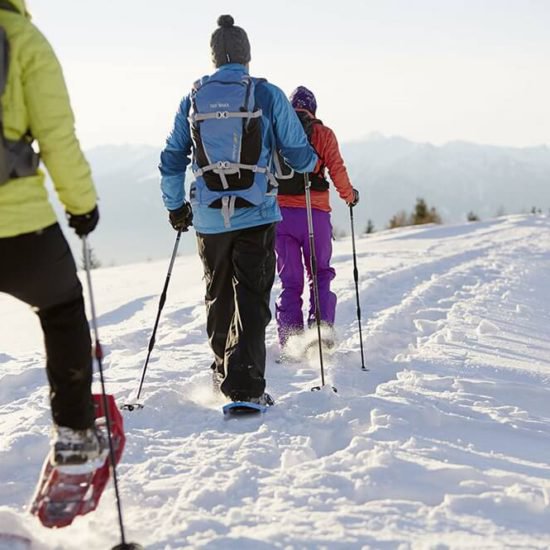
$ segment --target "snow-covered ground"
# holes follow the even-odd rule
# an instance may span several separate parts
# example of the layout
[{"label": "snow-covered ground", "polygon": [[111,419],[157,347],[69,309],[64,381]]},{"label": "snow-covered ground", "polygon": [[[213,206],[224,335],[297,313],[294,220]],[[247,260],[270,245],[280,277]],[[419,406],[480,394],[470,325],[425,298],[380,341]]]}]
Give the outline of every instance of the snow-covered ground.
[{"label": "snow-covered ground", "polygon": [[[550,540],[550,218],[541,216],[511,216],[469,225],[408,228],[357,238],[364,345],[369,372],[362,373],[350,239],[335,243],[334,262],[337,272],[339,346],[327,360],[327,378],[339,391],[308,391],[320,381],[317,358],[305,364],[279,364],[274,322],[268,328],[268,386],[278,404],[264,416],[226,420],[221,413],[222,400],[211,391],[200,263],[194,256],[178,257],[143,390],[145,408],[124,414],[128,444],[118,472],[128,541],[139,542],[149,549],[207,548],[212,549],[324,548],[348,549],[549,548]],[[40,331],[31,311],[10,298],[0,296],[0,532],[26,534],[35,549],[106,549],[120,541],[112,483],[107,489],[96,512],[76,520],[71,527],[50,531],[26,512],[48,445],[50,419]],[[108,387],[121,405],[136,389],[167,268],[167,261],[97,270],[93,274]],[[162,244],[170,254],[172,242]],[[13,540],[4,547],[17,548]]]}]

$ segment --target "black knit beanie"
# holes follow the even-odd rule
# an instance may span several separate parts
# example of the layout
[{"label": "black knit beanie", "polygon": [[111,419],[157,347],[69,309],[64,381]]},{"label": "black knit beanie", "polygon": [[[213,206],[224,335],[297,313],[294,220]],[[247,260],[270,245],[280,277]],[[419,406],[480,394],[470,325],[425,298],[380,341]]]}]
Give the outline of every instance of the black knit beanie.
[{"label": "black knit beanie", "polygon": [[234,18],[230,15],[221,15],[217,21],[219,27],[212,34],[210,43],[213,62],[216,68],[228,63],[239,63],[245,65],[251,60],[250,46],[246,32],[241,28],[234,25]]}]

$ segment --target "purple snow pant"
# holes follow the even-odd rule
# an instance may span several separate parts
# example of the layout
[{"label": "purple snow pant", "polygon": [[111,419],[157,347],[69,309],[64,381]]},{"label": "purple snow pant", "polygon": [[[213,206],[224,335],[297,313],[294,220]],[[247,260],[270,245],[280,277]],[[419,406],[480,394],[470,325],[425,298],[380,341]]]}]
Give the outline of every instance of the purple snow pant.
[{"label": "purple snow pant", "polygon": [[[302,295],[304,288],[304,266],[307,273],[310,292],[308,326],[315,324],[315,308],[312,275],[310,265],[310,249],[306,208],[297,208],[281,207],[283,220],[277,224],[276,238],[277,269],[282,285],[282,291],[276,302],[276,318],[280,345],[284,346],[289,336],[304,330],[304,322],[302,310]],[[336,296],[330,289],[330,284],[335,276],[335,271],[330,265],[332,250],[332,227],[330,219],[330,213],[312,208],[316,262],[321,321],[333,325],[335,320]]]}]

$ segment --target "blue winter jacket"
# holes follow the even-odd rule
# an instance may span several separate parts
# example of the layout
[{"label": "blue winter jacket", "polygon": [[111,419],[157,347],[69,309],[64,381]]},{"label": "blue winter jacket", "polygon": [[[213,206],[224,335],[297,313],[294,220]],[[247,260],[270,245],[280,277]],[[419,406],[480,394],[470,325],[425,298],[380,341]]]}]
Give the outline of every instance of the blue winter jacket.
[{"label": "blue winter jacket", "polygon": [[[258,107],[262,109],[263,149],[269,156],[275,147],[280,151],[288,165],[298,172],[312,172],[318,159],[307,138],[299,119],[283,92],[277,87],[267,82],[263,82],[256,85],[256,100]],[[183,99],[176,115],[173,128],[166,141],[166,145],[161,154],[160,164],[162,197],[166,208],[171,211],[182,206],[186,198],[184,182],[187,166],[191,163],[192,142],[188,118],[191,104],[190,95],[186,95]],[[208,234],[226,232],[280,221],[281,217],[276,197],[266,195],[265,200],[261,205],[244,208],[236,208],[230,222],[230,227],[225,226],[221,210],[192,202],[193,210],[193,224],[197,232]],[[234,63],[221,66],[217,71],[235,71],[240,74],[247,73],[246,66]]]}]

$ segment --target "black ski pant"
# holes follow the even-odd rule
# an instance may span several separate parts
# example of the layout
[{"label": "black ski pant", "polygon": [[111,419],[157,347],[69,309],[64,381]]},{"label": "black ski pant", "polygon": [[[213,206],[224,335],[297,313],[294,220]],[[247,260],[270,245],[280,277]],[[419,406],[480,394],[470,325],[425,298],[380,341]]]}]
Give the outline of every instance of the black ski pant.
[{"label": "black ski pant", "polygon": [[0,291],[11,295],[30,305],[38,315],[44,334],[47,361],[46,366],[50,389],[51,409],[54,422],[59,425],[79,429],[91,427],[95,421],[91,394],[92,368],[90,331],[86,317],[81,285],[76,273],[76,266],[68,245],[57,223],[41,231],[0,239]]},{"label": "black ski pant", "polygon": [[275,223],[256,227],[216,234],[197,234],[199,254],[203,262],[206,286],[207,331],[210,345],[216,358],[213,367],[224,376],[220,391],[234,401],[261,396],[265,389],[265,365],[266,359],[265,330],[271,319],[270,296],[275,274]]}]

